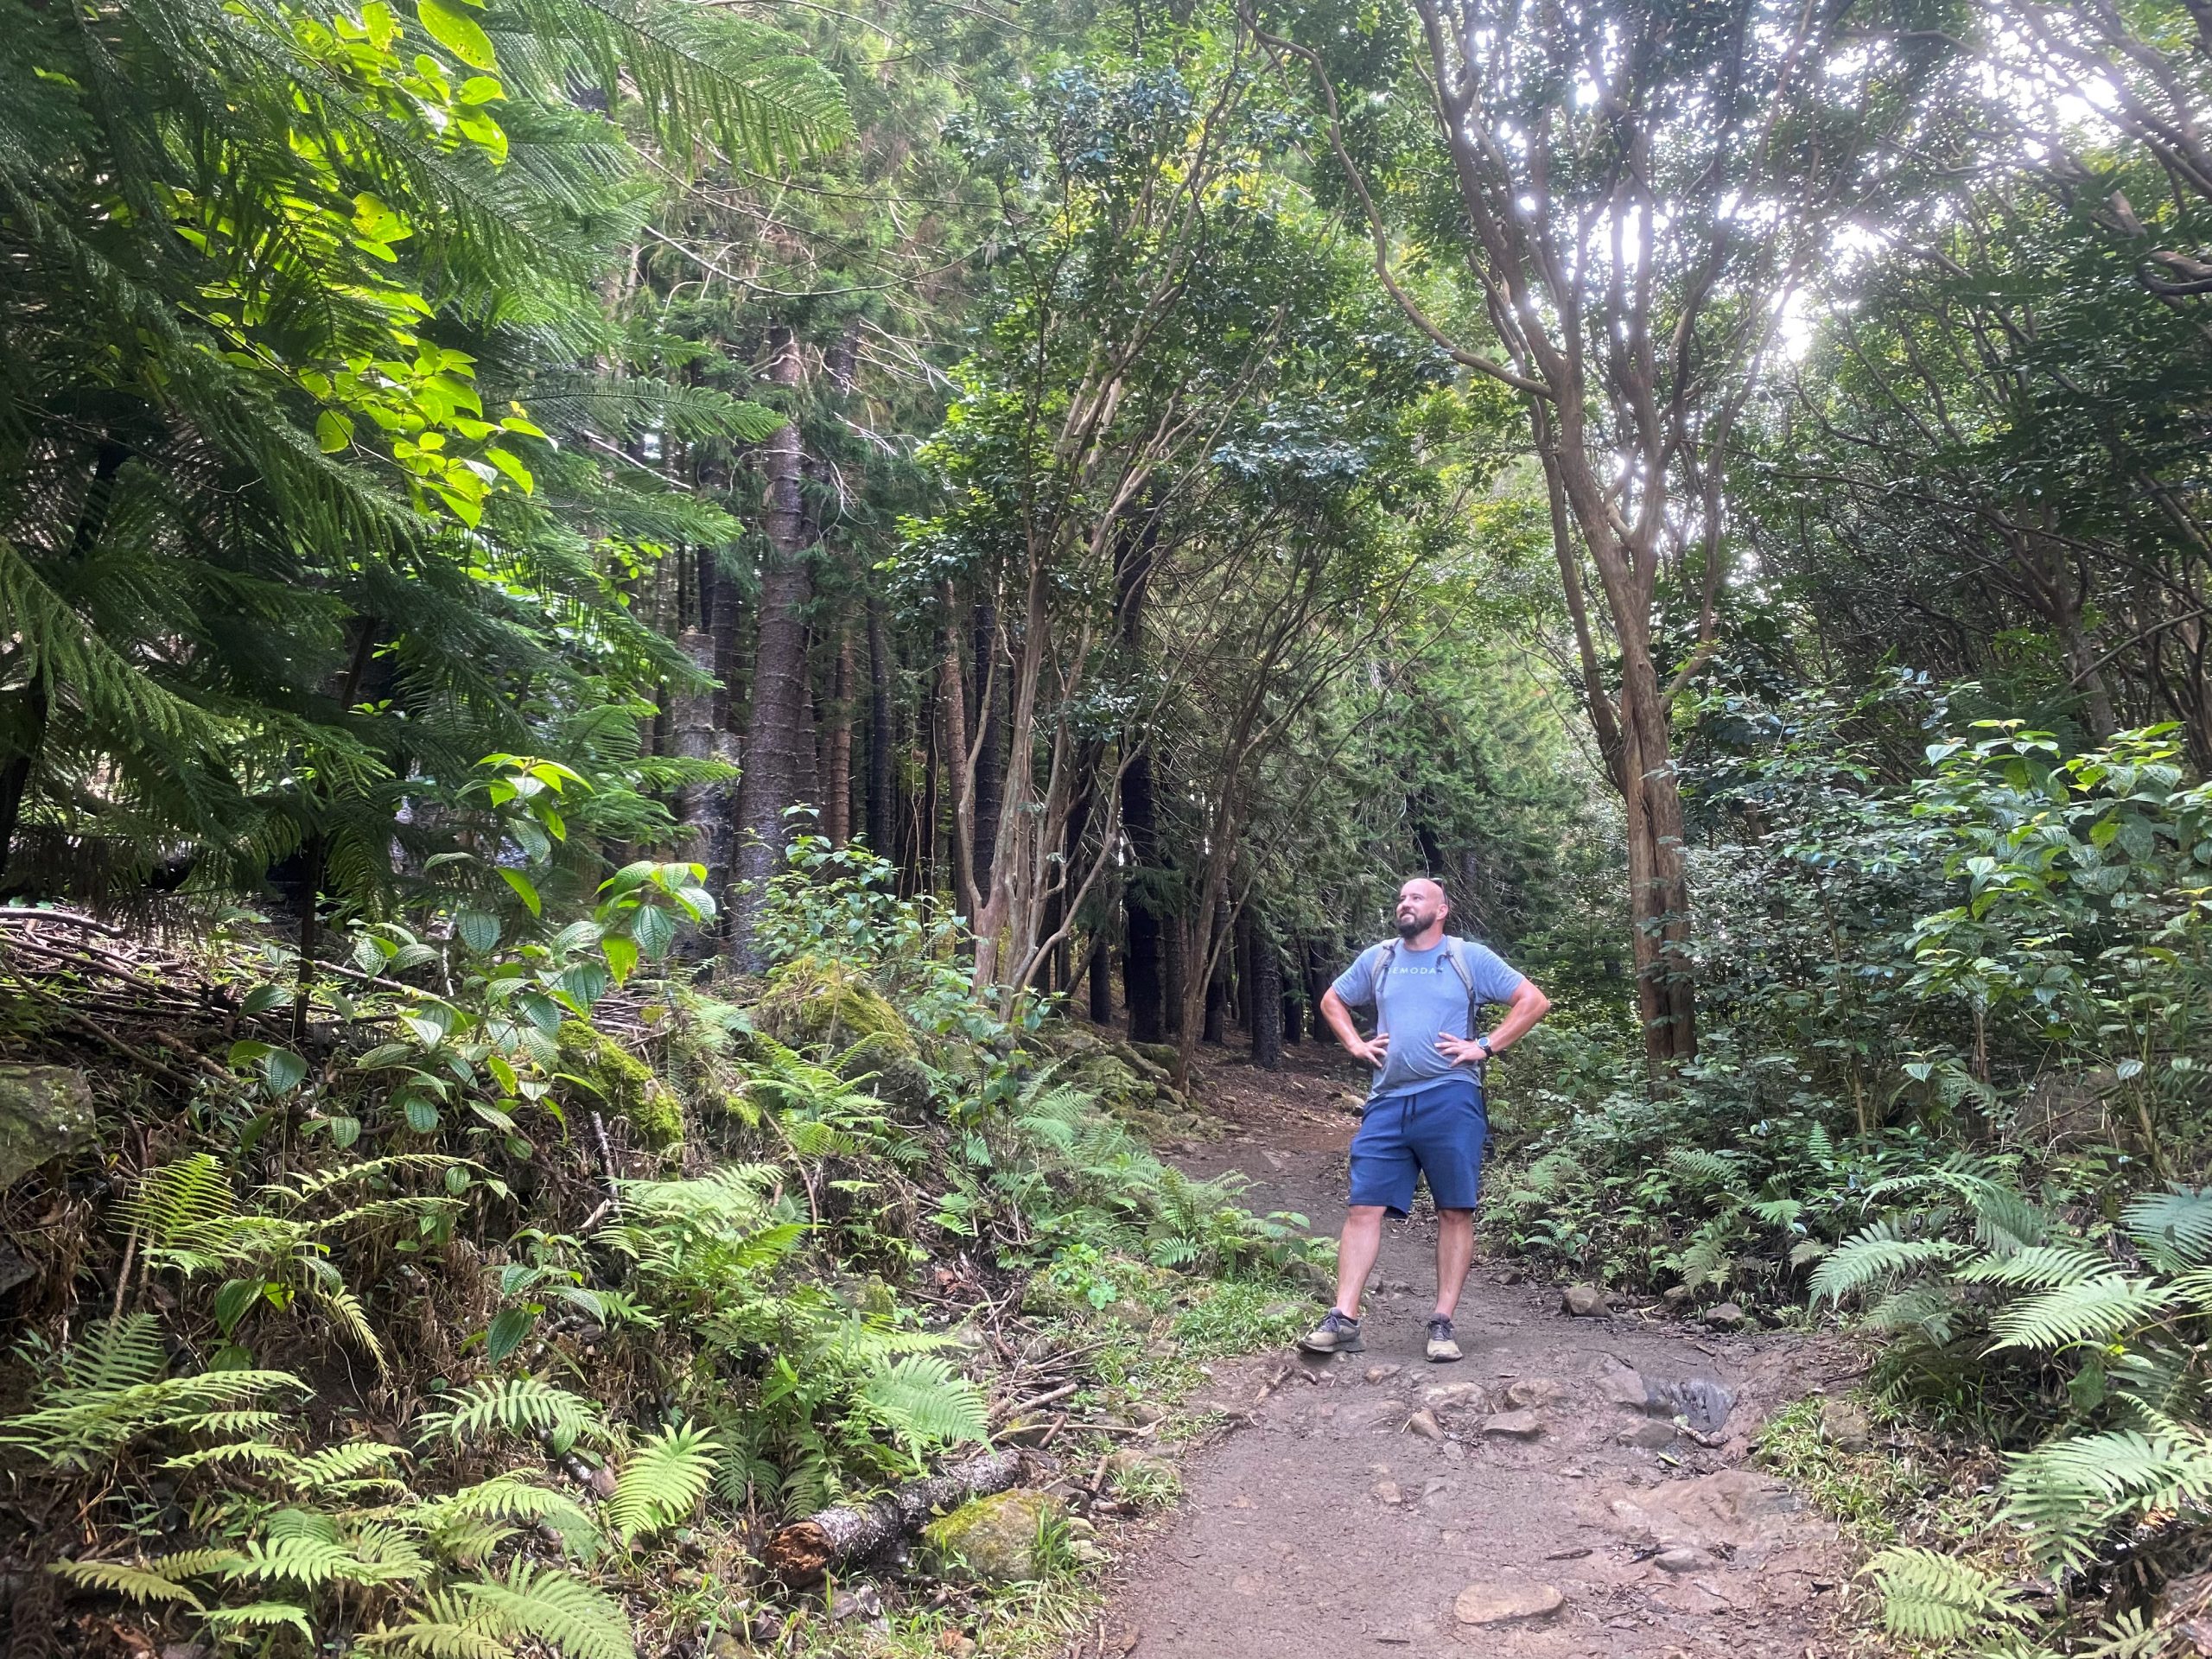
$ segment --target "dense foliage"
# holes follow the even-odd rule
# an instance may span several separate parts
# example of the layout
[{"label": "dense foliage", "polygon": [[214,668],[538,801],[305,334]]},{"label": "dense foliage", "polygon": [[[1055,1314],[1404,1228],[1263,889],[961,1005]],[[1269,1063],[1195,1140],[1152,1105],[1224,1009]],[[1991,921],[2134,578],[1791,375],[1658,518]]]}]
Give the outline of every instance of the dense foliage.
[{"label": "dense foliage", "polygon": [[91,1066],[105,1149],[10,1192],[60,1238],[19,1300],[10,1453],[97,1521],[67,1584],[245,1648],[344,1638],[429,1653],[630,1651],[620,1595],[698,1515],[745,1527],[912,1474],[994,1426],[966,1338],[921,1317],[935,1275],[1063,1320],[1195,1294],[1173,1276],[1277,1270],[1304,1247],[1155,1162],[1140,1138],[1233,1033],[1271,1068],[1407,872],[1446,879],[1459,921],[1535,974],[1560,1011],[1500,1072],[1493,1237],[1566,1274],[1778,1322],[1863,1319],[1885,1333],[1884,1410],[2013,1457],[1983,1537],[1881,1558],[1898,1632],[2001,1652],[2163,1651],[2212,1551],[2212,1421],[2202,1377],[2212,934],[2212,522],[2206,487],[2212,28],[2177,0],[1268,4],[746,6],[683,0],[0,0],[0,952],[7,1058]]}]

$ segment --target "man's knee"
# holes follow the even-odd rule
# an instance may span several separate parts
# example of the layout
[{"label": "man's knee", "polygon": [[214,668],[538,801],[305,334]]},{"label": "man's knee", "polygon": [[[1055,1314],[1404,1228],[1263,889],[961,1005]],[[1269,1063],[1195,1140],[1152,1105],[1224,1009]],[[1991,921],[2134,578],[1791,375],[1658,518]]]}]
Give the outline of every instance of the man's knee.
[{"label": "man's knee", "polygon": [[1347,1206],[1346,1226],[1356,1225],[1379,1224],[1386,1213],[1386,1206],[1379,1205],[1351,1205]]},{"label": "man's knee", "polygon": [[1474,1212],[1471,1208],[1463,1209],[1440,1209],[1438,1213],[1440,1224],[1456,1227],[1471,1226]]}]

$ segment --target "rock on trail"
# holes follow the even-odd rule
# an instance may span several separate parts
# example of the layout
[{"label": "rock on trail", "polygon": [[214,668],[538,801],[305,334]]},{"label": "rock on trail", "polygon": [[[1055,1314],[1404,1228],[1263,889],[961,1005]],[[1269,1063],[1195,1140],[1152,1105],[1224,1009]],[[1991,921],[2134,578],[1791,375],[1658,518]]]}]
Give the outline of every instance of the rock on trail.
[{"label": "rock on trail", "polygon": [[[1138,1659],[1274,1659],[1284,1653],[1389,1654],[1493,1659],[1790,1659],[1836,1649],[1836,1602],[1850,1568],[1836,1536],[1783,1484],[1746,1464],[1758,1416],[1818,1382],[1818,1359],[1781,1334],[1746,1338],[1609,1310],[1568,1313],[1558,1291],[1478,1260],[1458,1312],[1463,1363],[1430,1367],[1421,1357],[1433,1274],[1433,1217],[1388,1225],[1360,1356],[1287,1362],[1280,1352],[1217,1371],[1213,1392],[1258,1401],[1242,1424],[1184,1466],[1185,1501],[1124,1557],[1104,1616],[1104,1651]],[[1254,1179],[1249,1205],[1305,1212],[1320,1231],[1340,1212],[1346,1122],[1260,1075],[1243,1071],[1216,1102],[1249,1131],[1180,1161],[1200,1176],[1237,1168]],[[1086,1632],[1074,1650],[1094,1654],[1099,1636]],[[1294,1063],[1322,1075],[1311,1053]]]}]

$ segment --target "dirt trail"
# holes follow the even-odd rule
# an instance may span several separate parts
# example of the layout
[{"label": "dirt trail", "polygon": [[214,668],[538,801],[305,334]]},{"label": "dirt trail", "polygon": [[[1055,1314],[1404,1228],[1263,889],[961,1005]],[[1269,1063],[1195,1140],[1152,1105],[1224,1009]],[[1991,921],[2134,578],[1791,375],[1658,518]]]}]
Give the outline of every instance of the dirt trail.
[{"label": "dirt trail", "polygon": [[[1556,1288],[1516,1284],[1503,1264],[1478,1259],[1459,1308],[1463,1363],[1430,1367],[1421,1353],[1433,1281],[1433,1220],[1421,1213],[1388,1227],[1361,1355],[1308,1361],[1288,1351],[1216,1368],[1206,1402],[1249,1421],[1185,1465],[1186,1499],[1124,1561],[1094,1654],[1141,1659],[1262,1659],[1296,1652],[1568,1659],[1568,1656],[1811,1656],[1840,1651],[1834,1619],[1849,1566],[1832,1529],[1748,1460],[1749,1437],[1764,1414],[1826,1382],[1820,1355],[1789,1337],[1720,1338],[1675,1322],[1566,1316]],[[1197,1175],[1237,1168],[1253,1179],[1252,1207],[1300,1211],[1322,1231],[1341,1217],[1344,1150],[1354,1120],[1338,1100],[1344,1076],[1309,1046],[1282,1075],[1224,1066],[1209,1094],[1238,1132],[1179,1160]],[[1425,1408],[1444,1439],[1407,1427]]]}]

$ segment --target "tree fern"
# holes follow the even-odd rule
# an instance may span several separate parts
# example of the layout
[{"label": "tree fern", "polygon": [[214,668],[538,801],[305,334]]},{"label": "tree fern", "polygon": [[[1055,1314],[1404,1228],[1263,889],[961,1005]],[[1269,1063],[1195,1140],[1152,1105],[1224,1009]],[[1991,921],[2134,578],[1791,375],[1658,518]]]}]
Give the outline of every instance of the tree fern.
[{"label": "tree fern", "polygon": [[707,1490],[721,1445],[709,1432],[686,1421],[650,1437],[625,1460],[617,1477],[615,1491],[605,1506],[607,1529],[616,1539],[626,1542],[665,1527],[689,1515]]},{"label": "tree fern", "polygon": [[875,1372],[861,1384],[860,1395],[880,1419],[912,1448],[987,1440],[988,1434],[987,1405],[974,1383],[957,1376],[950,1362],[939,1355],[911,1355]]}]

